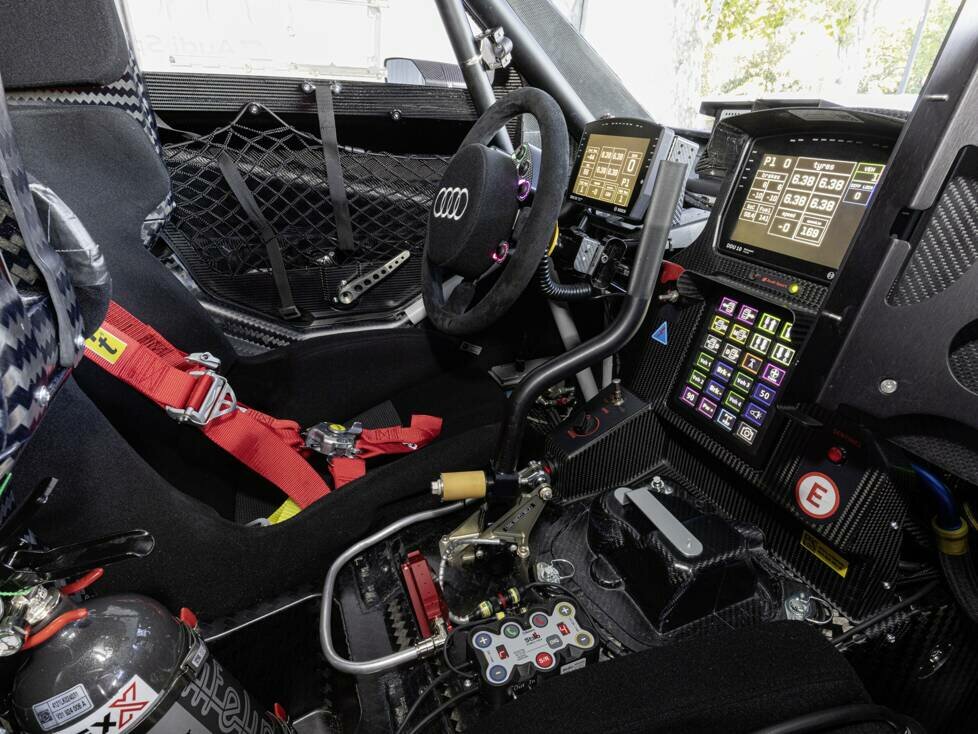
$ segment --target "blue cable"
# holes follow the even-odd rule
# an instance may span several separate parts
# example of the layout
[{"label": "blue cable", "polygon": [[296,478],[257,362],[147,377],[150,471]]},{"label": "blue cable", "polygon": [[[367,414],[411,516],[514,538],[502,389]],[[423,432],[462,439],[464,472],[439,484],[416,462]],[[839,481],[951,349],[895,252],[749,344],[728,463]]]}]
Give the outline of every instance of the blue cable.
[{"label": "blue cable", "polygon": [[959,529],[962,523],[959,510],[952,494],[948,487],[934,474],[920,465],[912,463],[911,466],[926,487],[930,489],[937,503],[937,524],[941,529],[951,531]]}]

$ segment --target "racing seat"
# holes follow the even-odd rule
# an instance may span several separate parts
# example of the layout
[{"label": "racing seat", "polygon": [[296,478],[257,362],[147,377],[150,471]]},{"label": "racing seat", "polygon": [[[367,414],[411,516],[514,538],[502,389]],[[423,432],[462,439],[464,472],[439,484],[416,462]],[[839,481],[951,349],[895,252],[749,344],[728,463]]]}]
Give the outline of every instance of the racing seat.
[{"label": "racing seat", "polygon": [[[414,412],[443,417],[442,435],[433,445],[374,469],[365,477],[328,496],[281,526],[247,529],[241,523],[268,514],[283,498],[281,492],[188,426],[171,421],[159,407],[92,364],[81,364],[49,421],[18,467],[14,490],[49,474],[72,480],[54,497],[37,530],[58,542],[141,526],[157,536],[158,549],[135,574],[113,572],[112,586],[152,594],[165,603],[186,603],[205,616],[220,614],[320,575],[327,555],[396,513],[397,504],[426,491],[427,482],[436,472],[486,463],[492,448],[505,396],[487,374],[471,365],[454,340],[419,329],[371,332],[306,341],[257,357],[239,357],[199,303],[142,245],[159,227],[170,194],[149,104],[112,0],[87,0],[75,3],[46,0],[28,5],[6,4],[0,35],[0,64],[8,90],[14,129],[28,171],[63,197],[101,247],[113,279],[113,299],[186,352],[212,352],[241,401],[261,411],[308,426],[324,420],[345,420],[362,415],[367,426],[406,422]],[[196,584],[187,585],[187,570],[199,565]],[[221,576],[235,589],[216,585]]]}]

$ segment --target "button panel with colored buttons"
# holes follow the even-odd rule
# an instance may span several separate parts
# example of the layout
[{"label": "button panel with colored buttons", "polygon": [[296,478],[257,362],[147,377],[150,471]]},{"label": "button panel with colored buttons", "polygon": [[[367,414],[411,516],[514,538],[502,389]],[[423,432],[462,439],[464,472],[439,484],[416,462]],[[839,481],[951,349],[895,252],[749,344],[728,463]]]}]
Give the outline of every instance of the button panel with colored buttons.
[{"label": "button panel with colored buttons", "polygon": [[752,459],[757,457],[774,420],[777,402],[795,361],[796,347],[791,340],[792,318],[788,311],[741,296],[724,295],[713,299],[709,304],[704,322],[692,346],[674,395],[673,404],[701,425],[707,422],[711,434],[739,454]]},{"label": "button panel with colored buttons", "polygon": [[593,632],[581,626],[578,622],[576,604],[569,599],[557,598],[548,601],[546,606],[533,608],[522,616],[510,616],[500,621],[489,622],[474,629],[469,636],[468,647],[480,668],[482,681],[493,691],[508,690],[514,686],[523,684],[539,675],[557,671],[568,665],[583,667],[587,661],[596,659],[598,648],[597,639]]}]

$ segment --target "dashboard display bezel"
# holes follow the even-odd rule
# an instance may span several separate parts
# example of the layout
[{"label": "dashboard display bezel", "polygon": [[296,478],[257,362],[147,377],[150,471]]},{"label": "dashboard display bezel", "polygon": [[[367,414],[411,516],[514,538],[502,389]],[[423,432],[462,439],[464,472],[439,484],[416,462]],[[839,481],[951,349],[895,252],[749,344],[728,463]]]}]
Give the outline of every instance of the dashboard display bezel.
[{"label": "dashboard display bezel", "polygon": [[[811,262],[761,247],[756,244],[734,239],[732,235],[763,155],[768,154],[882,164],[886,164],[892,150],[892,140],[876,136],[796,135],[776,135],[756,138],[750,143],[735,177],[736,183],[729,196],[725,209],[723,223],[716,245],[717,254],[729,256],[820,282],[829,283],[835,278],[838,268]],[[851,246],[854,235],[846,245],[842,262]]]},{"label": "dashboard display bezel", "polygon": [[[758,434],[753,443],[748,445],[735,437],[733,430],[723,430],[716,425],[716,421],[701,414],[694,406],[684,403],[680,397],[684,388],[689,384],[688,377],[692,372],[703,369],[696,363],[703,349],[702,343],[711,333],[710,324],[714,316],[723,315],[718,308],[721,301],[733,298],[740,306],[748,306],[759,312],[768,312],[778,319],[779,327],[797,322],[797,315],[789,308],[727,284],[721,284],[708,277],[696,275],[697,284],[703,289],[704,309],[687,352],[684,356],[678,373],[668,392],[667,403],[673,412],[753,467],[761,467],[769,455],[772,446],[779,436],[785,420],[778,409],[783,400],[778,397],[772,406],[764,405],[770,415],[766,423],[757,429]],[[774,387],[780,397],[785,392],[797,365],[796,361],[784,368],[785,374],[780,385]],[[776,340],[791,348],[796,356],[800,352],[801,340],[789,338]],[[744,392],[745,403],[749,403],[752,389],[762,382],[759,376],[748,374],[752,382],[751,388]],[[752,350],[747,344],[742,344],[742,356]],[[728,320],[735,326],[742,323],[731,315]],[[733,366],[735,373],[744,369],[738,364]],[[718,354],[712,357],[719,361],[725,358]],[[764,361],[768,360],[766,353],[761,353]],[[748,327],[751,332],[758,331],[753,327]],[[719,341],[728,341],[722,335]],[[705,379],[712,380],[708,373]],[[704,391],[698,397],[706,395]]]},{"label": "dashboard display bezel", "polygon": [[[592,122],[585,127],[572,168],[568,184],[567,199],[591,209],[621,216],[627,219],[640,220],[644,215],[650,193],[647,186],[652,163],[661,155],[660,142],[665,134],[670,131],[650,121],[636,118],[612,118]],[[621,136],[648,140],[648,145],[627,205],[621,206],[575,193],[574,188],[584,161],[584,155],[591,135]]]}]

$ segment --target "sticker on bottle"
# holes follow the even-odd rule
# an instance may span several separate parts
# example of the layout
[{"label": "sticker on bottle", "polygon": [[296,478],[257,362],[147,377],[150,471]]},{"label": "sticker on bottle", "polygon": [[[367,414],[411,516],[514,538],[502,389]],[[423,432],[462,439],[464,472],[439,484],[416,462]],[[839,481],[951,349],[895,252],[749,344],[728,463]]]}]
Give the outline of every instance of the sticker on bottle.
[{"label": "sticker on bottle", "polygon": [[120,688],[116,695],[103,705],[78,721],[58,730],[58,734],[82,734],[94,732],[111,732],[115,734],[132,729],[137,722],[152,709],[161,694],[151,687],[139,676],[135,675]]},{"label": "sticker on bottle", "polygon": [[84,685],[79,684],[63,692],[34,705],[32,709],[36,720],[42,730],[47,731],[63,725],[93,709],[93,704]]}]

